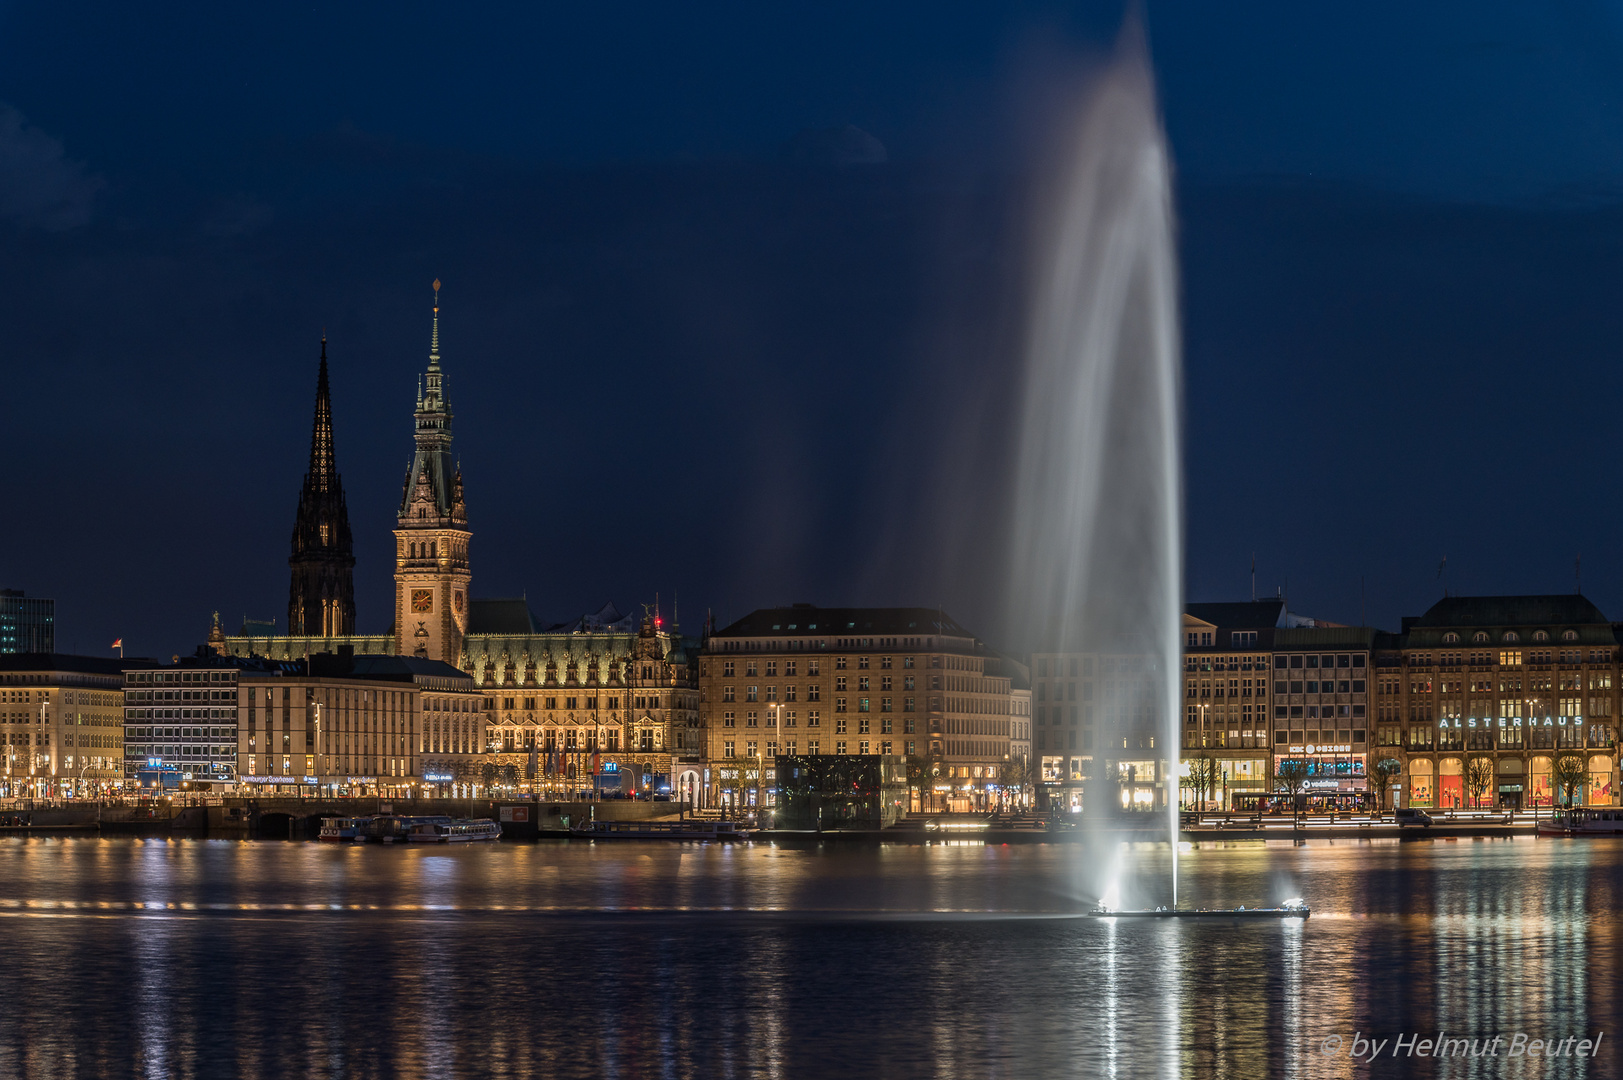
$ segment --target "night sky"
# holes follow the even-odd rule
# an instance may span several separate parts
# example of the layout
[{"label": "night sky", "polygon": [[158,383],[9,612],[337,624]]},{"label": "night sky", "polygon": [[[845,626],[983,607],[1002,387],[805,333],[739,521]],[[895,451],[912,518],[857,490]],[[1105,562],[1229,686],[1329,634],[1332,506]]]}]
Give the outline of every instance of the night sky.
[{"label": "night sky", "polygon": [[[0,314],[7,448],[0,584],[58,598],[59,651],[191,652],[216,609],[233,632],[244,615],[286,621],[289,538],[307,453],[320,335],[329,334],[337,450],[356,540],[359,630],[382,633],[390,620],[391,536],[429,333],[430,282],[443,280],[442,349],[469,501],[475,596],[526,595],[542,619],[676,598],[684,630],[778,603],[941,604],[996,645],[1030,646],[999,604],[1013,398],[1043,171],[1053,132],[1121,26],[1120,5],[930,4],[309,5],[93,4],[0,2]],[[1623,379],[1623,5],[1150,3],[1145,15],[1176,171],[1185,317],[1190,600],[1238,599],[1283,588],[1298,612],[1392,628],[1443,592],[1481,593],[1571,591],[1580,554],[1584,592],[1623,619],[1623,519],[1615,422]]]}]

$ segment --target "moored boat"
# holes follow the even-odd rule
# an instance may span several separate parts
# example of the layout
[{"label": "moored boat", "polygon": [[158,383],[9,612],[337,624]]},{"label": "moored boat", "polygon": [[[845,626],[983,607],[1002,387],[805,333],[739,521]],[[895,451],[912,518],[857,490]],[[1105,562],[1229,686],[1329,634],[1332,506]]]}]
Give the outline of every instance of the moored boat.
[{"label": "moored boat", "polygon": [[1551,820],[1538,822],[1537,833],[1543,836],[1573,837],[1578,836],[1612,836],[1623,835],[1623,808],[1572,808],[1557,812]]},{"label": "moored boat", "polygon": [[330,842],[381,843],[386,844],[405,841],[409,832],[414,828],[426,825],[452,823],[455,819],[446,815],[407,816],[390,814],[377,814],[364,816],[323,818],[318,840]]},{"label": "moored boat", "polygon": [[745,839],[747,835],[737,821],[700,819],[686,819],[678,821],[590,821],[573,830],[579,837],[595,839],[612,839],[707,840],[728,841]]},{"label": "moored boat", "polygon": [[445,819],[415,823],[408,829],[404,838],[407,842],[420,843],[460,843],[499,840],[502,834],[501,825],[490,819]]},{"label": "moored boat", "polygon": [[371,817],[335,817],[323,818],[317,840],[324,842],[365,842],[367,838],[366,829],[371,821]]}]

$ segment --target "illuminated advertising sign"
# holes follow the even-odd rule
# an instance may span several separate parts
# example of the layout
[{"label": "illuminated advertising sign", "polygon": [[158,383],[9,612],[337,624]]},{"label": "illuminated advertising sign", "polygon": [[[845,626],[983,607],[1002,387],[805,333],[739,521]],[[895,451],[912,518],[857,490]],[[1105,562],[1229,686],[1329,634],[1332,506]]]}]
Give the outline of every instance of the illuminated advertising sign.
[{"label": "illuminated advertising sign", "polygon": [[1551,727],[1583,724],[1583,716],[1547,716],[1542,718],[1531,717],[1524,719],[1520,717],[1476,718],[1445,717],[1438,720],[1437,724],[1439,728],[1458,730],[1462,729],[1522,727]]}]

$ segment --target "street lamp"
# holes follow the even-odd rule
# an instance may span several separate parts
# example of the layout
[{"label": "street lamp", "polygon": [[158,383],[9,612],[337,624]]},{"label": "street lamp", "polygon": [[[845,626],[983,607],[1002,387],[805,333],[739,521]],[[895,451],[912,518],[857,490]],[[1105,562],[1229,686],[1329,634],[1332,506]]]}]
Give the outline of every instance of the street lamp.
[{"label": "street lamp", "polygon": [[[759,827],[761,818],[765,811],[764,773],[765,738],[758,746],[757,789],[757,827]],[[781,707],[779,703],[774,702],[769,704],[773,714],[772,727],[773,732],[780,731]]]},{"label": "street lamp", "polygon": [[325,763],[323,759],[321,730],[322,716],[321,718],[322,702],[318,699],[313,702],[315,714],[315,744],[313,748],[315,752],[316,775],[318,794],[321,786],[321,778],[325,771]]}]

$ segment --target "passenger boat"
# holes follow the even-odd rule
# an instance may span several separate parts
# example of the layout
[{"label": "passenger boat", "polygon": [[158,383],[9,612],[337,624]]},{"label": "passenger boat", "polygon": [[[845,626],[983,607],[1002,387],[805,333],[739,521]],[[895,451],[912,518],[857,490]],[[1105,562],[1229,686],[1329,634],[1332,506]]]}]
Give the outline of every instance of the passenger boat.
[{"label": "passenger boat", "polygon": [[502,834],[501,825],[490,819],[445,819],[415,823],[407,830],[404,840],[415,843],[458,843],[499,840]]},{"label": "passenger boat", "polygon": [[437,824],[450,824],[455,819],[445,815],[421,816],[407,816],[386,814],[364,816],[324,818],[317,839],[330,842],[380,843],[387,844],[405,841],[412,828]]},{"label": "passenger boat", "polygon": [[372,820],[370,817],[333,817],[323,818],[317,840],[325,842],[364,842],[368,839],[366,831]]},{"label": "passenger boat", "polygon": [[1557,812],[1552,820],[1538,822],[1537,833],[1543,836],[1559,836],[1564,837],[1602,835],[1623,835],[1623,808],[1573,808]]},{"label": "passenger boat", "polygon": [[738,822],[725,820],[686,819],[679,821],[590,821],[573,830],[577,836],[594,839],[616,839],[705,840],[728,841],[745,839],[747,835]]},{"label": "passenger boat", "polygon": [[1160,907],[1153,909],[1140,909],[1118,910],[1101,907],[1088,911],[1087,916],[1094,918],[1269,919],[1309,918],[1311,908],[1301,898],[1291,898],[1278,907],[1256,908],[1239,907],[1231,909],[1178,908]]}]

